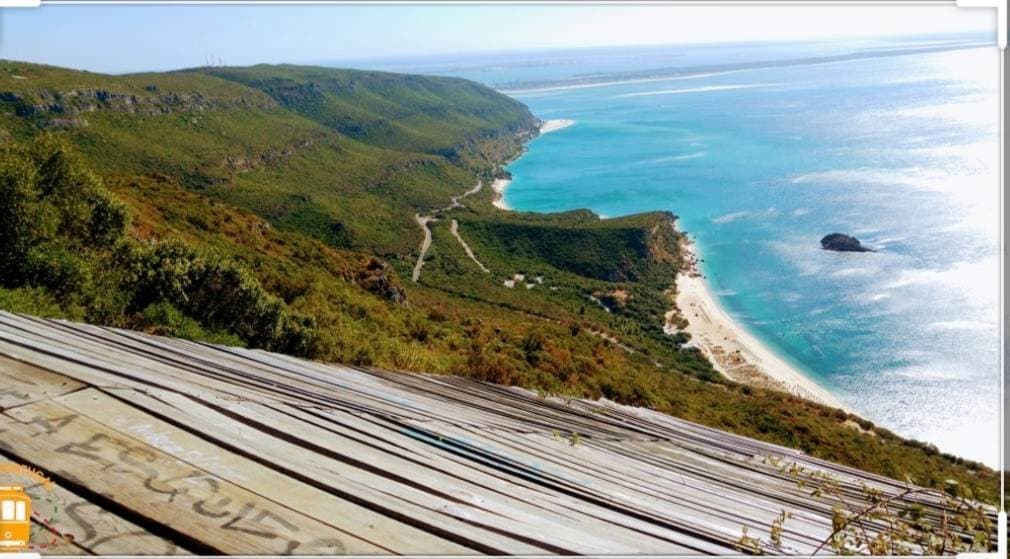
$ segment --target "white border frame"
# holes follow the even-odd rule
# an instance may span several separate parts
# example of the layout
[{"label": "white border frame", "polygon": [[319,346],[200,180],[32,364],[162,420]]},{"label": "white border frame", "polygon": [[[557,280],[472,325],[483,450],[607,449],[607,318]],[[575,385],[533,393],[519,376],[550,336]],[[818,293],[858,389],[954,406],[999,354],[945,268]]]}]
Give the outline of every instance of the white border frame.
[{"label": "white border frame", "polygon": [[999,89],[997,110],[999,135],[997,172],[999,215],[999,269],[998,276],[999,286],[1000,344],[999,367],[1000,371],[999,412],[998,469],[1000,473],[1000,487],[998,525],[998,550],[996,554],[965,554],[961,556],[991,557],[1000,559],[1008,557],[1006,496],[1006,417],[1005,413],[1006,393],[1005,347],[1004,331],[1006,318],[1004,300],[1005,230],[1004,226],[1005,144],[1005,56],[1007,44],[1008,15],[1007,10],[1008,0],[750,0],[472,0],[205,0],[0,0],[0,8],[36,8],[45,5],[306,5],[417,5],[440,6],[471,5],[717,5],[741,6],[768,5],[788,6],[853,5],[876,6],[880,5],[901,6],[946,5],[966,9],[995,9],[997,21],[998,75]]}]

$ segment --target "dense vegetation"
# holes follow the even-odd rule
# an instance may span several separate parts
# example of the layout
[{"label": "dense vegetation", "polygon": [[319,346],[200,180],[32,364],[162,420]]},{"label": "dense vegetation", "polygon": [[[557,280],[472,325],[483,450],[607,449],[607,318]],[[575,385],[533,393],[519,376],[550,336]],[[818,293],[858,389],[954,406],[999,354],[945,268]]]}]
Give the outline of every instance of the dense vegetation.
[{"label": "dense vegetation", "polygon": [[[469,82],[314,68],[260,66],[113,77],[21,63],[0,61],[0,308],[45,316],[59,316],[189,338],[277,350],[317,359],[404,370],[460,374],[561,395],[609,398],[662,411],[886,475],[939,487],[952,478],[982,497],[995,498],[996,476],[991,470],[941,454],[928,445],[902,439],[859,418],[793,397],[724,381],[697,351],[661,331],[673,276],[680,265],[680,238],[670,214],[654,213],[604,221],[586,211],[547,215],[500,212],[486,187],[431,223],[433,242],[418,284],[408,282],[422,236],[413,215],[448,206],[450,199],[493,177],[500,163],[517,154],[524,139],[535,133],[535,119],[520,104]],[[471,259],[449,230],[452,220],[487,272]]]},{"label": "dense vegetation", "polygon": [[95,175],[85,169],[62,142],[45,135],[28,144],[5,145],[0,153],[0,215],[6,217],[0,227],[0,264],[4,272],[0,279],[11,291],[6,294],[9,306],[49,314],[48,309],[59,308],[75,318],[102,323],[116,323],[136,327],[153,326],[169,334],[246,344],[304,356],[313,353],[313,320],[287,312],[282,302],[268,293],[246,270],[232,262],[175,241],[142,244],[126,237],[127,214],[125,207],[108,193]]},{"label": "dense vegetation", "polygon": [[443,155],[455,161],[473,164],[490,163],[474,147],[482,142],[498,138],[509,140],[517,134],[530,131],[535,119],[521,103],[476,83],[456,78],[421,76],[285,65],[279,66],[260,65],[246,68],[212,68],[203,70],[212,75],[251,86],[264,92],[283,106],[352,138],[379,147]]}]

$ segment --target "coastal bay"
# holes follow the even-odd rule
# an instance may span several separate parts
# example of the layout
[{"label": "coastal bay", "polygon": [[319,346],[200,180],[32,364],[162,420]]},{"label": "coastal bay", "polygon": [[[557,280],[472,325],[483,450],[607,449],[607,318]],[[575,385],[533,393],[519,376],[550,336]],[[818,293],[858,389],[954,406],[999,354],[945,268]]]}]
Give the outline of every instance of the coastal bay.
[{"label": "coastal bay", "polygon": [[[586,207],[601,216],[621,216],[658,210],[673,212],[704,258],[695,277],[681,277],[678,297],[694,344],[707,353],[729,375],[834,404],[905,436],[933,444],[943,451],[995,464],[999,372],[997,254],[996,132],[985,111],[997,91],[988,74],[992,51],[978,48],[793,67],[750,69],[732,74],[689,77],[677,88],[649,83],[617,83],[584,88],[513,93],[543,119],[572,119],[580,124],[530,144],[526,155],[508,165],[508,207],[523,212],[560,212]],[[876,252],[823,251],[820,239],[836,230],[851,234]],[[763,368],[790,372],[752,375]],[[699,310],[692,325],[691,303]]]},{"label": "coastal bay", "polygon": [[[689,258],[693,264],[676,277],[676,306],[667,315],[667,323],[663,329],[670,335],[680,331],[674,321],[676,317],[684,318],[688,325],[682,330],[692,335],[689,345],[700,349],[718,371],[731,380],[751,385],[785,392],[832,407],[849,410],[836,397],[758,339],[730,316],[718,302],[696,264],[696,258],[691,251]],[[684,246],[690,251],[690,246]]]},{"label": "coastal bay", "polygon": [[[699,348],[712,363],[714,368],[730,380],[758,387],[786,392],[822,404],[851,412],[840,400],[758,339],[732,318],[718,302],[699,269],[694,247],[688,241],[681,246],[686,252],[687,268],[677,275],[675,285],[671,288],[676,294],[675,306],[667,313],[664,331],[672,336],[681,331],[675,324],[675,318],[684,318],[688,325],[682,329],[692,336],[689,346]],[[494,206],[507,211],[513,209],[505,201],[505,192],[512,180],[499,177],[492,184]],[[543,120],[539,129],[541,135],[564,129],[576,123],[571,119],[560,118]]]},{"label": "coastal bay", "polygon": [[[505,192],[512,180],[505,178],[498,178],[493,181],[492,186],[492,191],[494,192],[492,204],[499,209],[507,210],[511,209],[505,201]],[[571,119],[548,119],[541,122],[539,129],[539,134],[542,135],[564,129],[576,123]]]}]

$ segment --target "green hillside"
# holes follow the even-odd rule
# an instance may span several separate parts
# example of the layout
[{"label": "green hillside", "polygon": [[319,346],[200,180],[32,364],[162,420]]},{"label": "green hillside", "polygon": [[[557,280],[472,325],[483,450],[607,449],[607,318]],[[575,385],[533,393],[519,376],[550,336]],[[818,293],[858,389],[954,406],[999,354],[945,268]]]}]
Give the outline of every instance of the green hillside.
[{"label": "green hillside", "polygon": [[515,134],[529,131],[535,125],[534,118],[524,105],[506,96],[472,82],[460,79],[285,65],[277,66],[260,65],[246,68],[211,68],[203,71],[208,74],[250,86],[264,92],[284,107],[335,130],[346,136],[377,147],[442,155],[457,161],[468,160],[475,154],[472,148],[478,143],[497,138],[511,139]]},{"label": "green hillside", "polygon": [[[547,394],[609,398],[654,409],[875,472],[938,487],[953,478],[974,495],[994,499],[997,478],[993,471],[900,438],[861,419],[784,394],[725,381],[698,351],[662,331],[682,253],[672,214],[656,213],[606,220],[586,211],[547,215],[502,212],[491,206],[490,181],[536,131],[537,120],[519,103],[476,84],[460,80],[287,66],[198,69],[171,73],[112,76],[6,61],[0,66],[0,308],[45,316],[58,316],[188,338],[271,349],[327,361],[402,370],[457,374],[535,389]],[[417,283],[410,280],[424,234],[414,214],[429,216],[432,241]]]},{"label": "green hillside", "polygon": [[[450,196],[474,184],[476,177],[434,152],[478,153],[500,136],[515,150],[519,145],[512,132],[531,132],[536,122],[525,108],[509,99],[504,110],[492,110],[495,101],[507,98],[471,83],[466,90],[481,89],[485,95],[453,95],[452,84],[433,79],[433,86],[418,90],[413,77],[342,71],[332,71],[350,91],[345,103],[352,107],[359,98],[380,99],[390,91],[395,94],[396,105],[369,105],[373,111],[388,108],[403,118],[390,123],[397,131],[384,140],[375,134],[366,134],[369,142],[357,141],[336,126],[339,112],[328,104],[325,111],[289,110],[261,90],[199,71],[115,77],[5,61],[0,66],[3,83],[1,126],[9,136],[27,136],[46,129],[69,136],[100,173],[133,176],[162,176],[210,196],[254,212],[277,226],[307,233],[333,246],[361,249],[385,255],[407,253],[420,237],[410,218],[415,213],[440,206]],[[292,67],[259,67],[245,70],[271,83],[288,80]],[[421,136],[408,125],[436,134],[422,143],[407,139]],[[449,112],[459,116],[443,127],[431,125]],[[459,97],[467,101],[468,111],[454,110]],[[338,82],[321,82],[335,89]],[[227,74],[221,68],[206,72]],[[377,123],[374,112],[367,122]],[[469,125],[477,132],[464,133]],[[418,149],[402,149],[408,143]],[[326,99],[341,99],[331,93]]]}]

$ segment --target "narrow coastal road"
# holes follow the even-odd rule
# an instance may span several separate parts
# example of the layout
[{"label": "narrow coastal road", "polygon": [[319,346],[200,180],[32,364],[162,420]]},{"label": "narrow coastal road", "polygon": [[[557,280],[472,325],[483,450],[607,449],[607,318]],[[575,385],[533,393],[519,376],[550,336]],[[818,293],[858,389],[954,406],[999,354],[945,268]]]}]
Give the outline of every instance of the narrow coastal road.
[{"label": "narrow coastal road", "polygon": [[420,253],[412,273],[412,281],[416,284],[419,280],[420,276],[426,254],[430,247],[432,240],[432,234],[428,224],[436,219],[430,215],[424,216],[415,213],[415,219],[424,232],[424,237],[420,249]]},{"label": "narrow coastal road", "polygon": [[[424,232],[424,236],[420,249],[420,253],[416,262],[412,275],[412,280],[415,284],[419,281],[422,268],[424,264],[426,254],[432,243],[432,234],[429,225],[432,221],[437,221],[436,215],[442,212],[448,211],[456,208],[463,207],[461,199],[474,194],[480,191],[482,187],[482,181],[478,181],[475,187],[460,195],[451,197],[451,204],[443,208],[437,209],[426,215],[415,214],[415,220]],[[475,257],[467,246],[455,231],[455,221],[454,219],[453,233],[463,246],[468,254],[485,272],[489,272]]]},{"label": "narrow coastal road", "polygon": [[461,199],[477,193],[481,190],[482,186],[482,182],[478,181],[474,188],[466,192],[459,196],[451,197],[452,205],[439,211],[444,211],[455,208],[464,206],[459,200]]},{"label": "narrow coastal road", "polygon": [[458,231],[458,222],[454,218],[451,222],[450,230],[453,236],[455,237],[471,260],[473,260],[483,272],[490,273],[490,270],[486,267],[478,260],[469,246],[459,234]]}]

